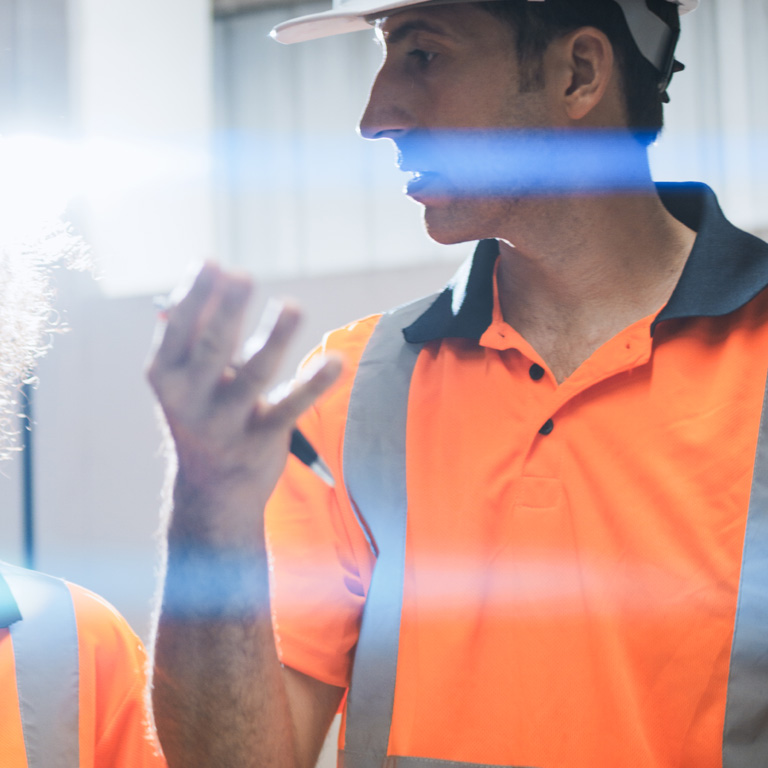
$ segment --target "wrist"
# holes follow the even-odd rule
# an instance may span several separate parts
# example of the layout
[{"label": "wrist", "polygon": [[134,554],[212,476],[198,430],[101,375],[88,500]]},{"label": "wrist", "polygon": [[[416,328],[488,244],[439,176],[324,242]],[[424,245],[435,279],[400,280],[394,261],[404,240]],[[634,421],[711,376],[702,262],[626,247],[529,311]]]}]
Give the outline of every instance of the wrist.
[{"label": "wrist", "polygon": [[251,550],[231,549],[226,550],[169,540],[163,596],[163,612],[167,617],[194,620],[226,619],[235,620],[269,614],[269,591],[266,551],[256,552]]},{"label": "wrist", "polygon": [[234,482],[222,482],[203,484],[189,482],[180,472],[175,479],[167,521],[166,534],[169,544],[177,549],[219,551],[223,554],[235,552],[251,553],[255,556],[263,556],[265,547],[264,524],[264,508],[269,495],[262,498],[251,486]]}]

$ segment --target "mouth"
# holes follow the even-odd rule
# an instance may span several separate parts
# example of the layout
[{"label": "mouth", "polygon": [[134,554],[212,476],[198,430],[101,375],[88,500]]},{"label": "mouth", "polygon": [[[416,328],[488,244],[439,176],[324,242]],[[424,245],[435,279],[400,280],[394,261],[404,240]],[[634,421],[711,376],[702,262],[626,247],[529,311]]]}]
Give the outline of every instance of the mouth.
[{"label": "mouth", "polygon": [[424,200],[429,197],[440,196],[443,185],[439,173],[432,171],[422,171],[408,170],[411,176],[406,184],[405,191],[408,196],[419,202]]}]

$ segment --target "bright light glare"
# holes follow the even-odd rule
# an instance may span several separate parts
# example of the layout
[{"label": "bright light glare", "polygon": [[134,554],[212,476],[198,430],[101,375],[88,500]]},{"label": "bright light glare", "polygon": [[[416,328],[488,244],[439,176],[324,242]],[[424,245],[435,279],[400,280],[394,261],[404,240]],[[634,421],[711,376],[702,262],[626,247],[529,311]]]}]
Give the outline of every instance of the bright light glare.
[{"label": "bright light glare", "polygon": [[70,142],[38,136],[0,137],[0,223],[5,237],[23,236],[38,231],[40,226],[61,215],[72,199],[119,205],[121,198],[158,185],[178,184],[202,178],[209,170],[209,158],[199,151],[185,146],[183,141],[159,144],[140,143],[101,138]]},{"label": "bright light glare", "polygon": [[63,212],[71,193],[72,160],[60,142],[31,136],[18,136],[0,139],[0,228],[5,242],[25,239],[36,236],[50,221],[59,217]]}]

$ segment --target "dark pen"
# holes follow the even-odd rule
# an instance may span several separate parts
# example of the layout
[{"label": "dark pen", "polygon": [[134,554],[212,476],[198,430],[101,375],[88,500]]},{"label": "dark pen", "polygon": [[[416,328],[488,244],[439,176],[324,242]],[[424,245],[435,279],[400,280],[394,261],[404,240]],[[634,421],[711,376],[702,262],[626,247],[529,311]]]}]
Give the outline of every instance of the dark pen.
[{"label": "dark pen", "polygon": [[329,468],[315,450],[311,444],[303,434],[295,427],[291,433],[290,452],[313,471],[326,483],[331,487],[335,486],[334,480]]}]

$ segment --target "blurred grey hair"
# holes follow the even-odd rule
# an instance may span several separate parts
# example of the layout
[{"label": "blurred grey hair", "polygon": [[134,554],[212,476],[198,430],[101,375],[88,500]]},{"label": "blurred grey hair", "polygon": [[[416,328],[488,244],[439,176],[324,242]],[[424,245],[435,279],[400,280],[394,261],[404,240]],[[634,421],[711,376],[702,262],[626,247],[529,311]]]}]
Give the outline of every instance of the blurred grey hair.
[{"label": "blurred grey hair", "polygon": [[0,459],[7,459],[17,447],[21,426],[18,415],[21,388],[24,383],[36,383],[34,372],[37,360],[50,348],[53,334],[65,329],[53,309],[54,290],[53,271],[57,266],[84,270],[90,267],[90,255],[83,241],[72,233],[68,225],[57,219],[39,228],[35,235],[24,239],[4,238],[4,233],[0,231]]}]

